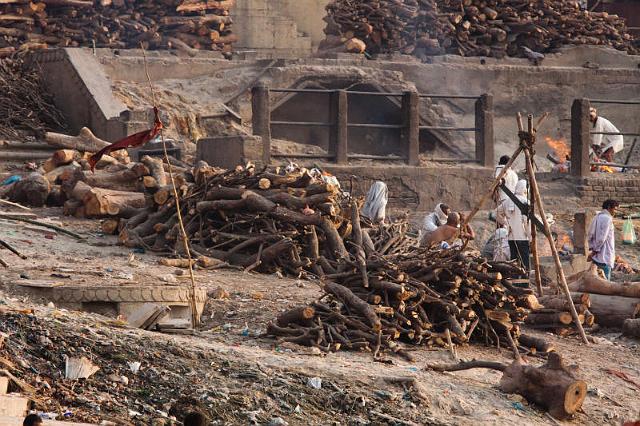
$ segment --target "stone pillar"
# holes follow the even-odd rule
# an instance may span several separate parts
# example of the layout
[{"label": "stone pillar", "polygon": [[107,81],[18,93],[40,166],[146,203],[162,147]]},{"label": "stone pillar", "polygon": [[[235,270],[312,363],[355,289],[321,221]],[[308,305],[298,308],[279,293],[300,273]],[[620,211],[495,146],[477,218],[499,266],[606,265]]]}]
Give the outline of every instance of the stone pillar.
[{"label": "stone pillar", "polygon": [[476,161],[486,167],[494,167],[494,121],[493,96],[488,94],[484,94],[476,101],[475,108],[475,117]]},{"label": "stone pillar", "polygon": [[252,88],[252,125],[253,135],[260,136],[263,148],[262,159],[265,166],[271,163],[271,122],[270,99],[270,92],[268,86],[262,84],[258,84]]},{"label": "stone pillar", "polygon": [[348,147],[347,143],[348,135],[348,96],[346,90],[339,90],[334,92],[330,96],[330,119],[332,123],[330,134],[330,153],[334,155],[337,164],[348,164]]},{"label": "stone pillar", "polygon": [[588,210],[584,212],[579,212],[574,214],[573,235],[574,249],[574,253],[584,255],[588,255],[589,251],[587,239],[588,237],[588,229],[594,217],[594,213]]},{"label": "stone pillar", "polygon": [[401,132],[402,145],[405,149],[408,164],[412,166],[417,166],[420,164],[419,155],[419,96],[417,92],[409,91],[404,91],[402,99],[402,114],[404,127]]},{"label": "stone pillar", "polygon": [[590,171],[589,157],[590,139],[590,123],[588,117],[589,113],[590,103],[588,99],[576,99],[573,103],[571,111],[571,175],[577,177],[585,177],[589,175]]}]

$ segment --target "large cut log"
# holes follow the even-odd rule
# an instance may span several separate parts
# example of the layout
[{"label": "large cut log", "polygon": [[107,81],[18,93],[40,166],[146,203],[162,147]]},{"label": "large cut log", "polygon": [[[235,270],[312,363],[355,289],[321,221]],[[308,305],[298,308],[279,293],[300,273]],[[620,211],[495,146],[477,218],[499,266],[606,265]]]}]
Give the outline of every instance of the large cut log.
[{"label": "large cut log", "polygon": [[526,324],[537,325],[568,325],[572,323],[572,315],[568,312],[532,312],[526,317],[525,322]]},{"label": "large cut log", "polygon": [[623,324],[622,329],[624,335],[632,337],[640,338],[640,319],[626,319]]},{"label": "large cut log", "polygon": [[47,199],[51,188],[49,181],[42,175],[38,173],[31,173],[13,185],[7,195],[10,201],[38,207],[45,205]]},{"label": "large cut log", "polygon": [[538,367],[522,364],[521,361],[516,361],[509,365],[502,364],[497,362],[479,361],[462,362],[458,364],[451,365],[431,366],[434,371],[457,371],[475,368],[487,368],[504,372],[498,388],[502,391],[509,394],[516,393],[546,410],[553,417],[560,420],[568,419],[580,409],[585,399],[587,392],[587,386],[586,382],[576,377],[578,366],[565,366],[560,355],[554,352],[550,352],[546,365]]},{"label": "large cut log", "polygon": [[626,319],[632,319],[637,317],[640,312],[640,298],[634,298],[618,296],[591,294],[591,306],[589,310],[595,317],[595,322],[600,325],[611,327],[621,327]]},{"label": "large cut log", "polygon": [[135,192],[120,191],[98,188],[94,188],[83,196],[83,201],[87,217],[99,217],[109,215],[117,215],[120,211],[132,208],[141,208],[145,206],[145,201],[144,194]]},{"label": "large cut log", "polygon": [[640,282],[630,282],[620,283],[608,281],[600,278],[591,272],[588,271],[583,274],[581,278],[569,284],[569,289],[574,292],[579,292],[595,294],[622,296],[627,297],[640,298]]},{"label": "large cut log", "polygon": [[90,129],[83,127],[77,136],[71,136],[59,133],[49,132],[45,133],[45,141],[50,145],[60,148],[64,148],[84,152],[95,152],[109,145],[110,143],[95,136]]}]

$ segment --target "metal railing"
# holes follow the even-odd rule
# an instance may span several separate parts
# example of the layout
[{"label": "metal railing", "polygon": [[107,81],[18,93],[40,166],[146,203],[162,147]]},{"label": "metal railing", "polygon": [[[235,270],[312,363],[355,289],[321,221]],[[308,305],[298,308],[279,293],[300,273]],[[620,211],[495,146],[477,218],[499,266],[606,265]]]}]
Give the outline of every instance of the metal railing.
[{"label": "metal railing", "polygon": [[[316,89],[270,88],[265,85],[258,85],[252,89],[253,131],[254,135],[261,136],[263,144],[263,162],[268,165],[273,157],[282,157],[332,160],[338,164],[347,164],[349,159],[367,159],[387,161],[404,161],[411,165],[419,165],[419,130],[447,132],[457,131],[464,132],[476,132],[475,161],[485,166],[493,166],[493,100],[491,95],[471,96],[464,95],[420,94],[412,91],[400,92],[376,92]],[[325,94],[329,96],[330,122],[309,121],[271,120],[271,93],[316,94]],[[329,127],[329,154],[279,154],[271,152],[271,136],[272,126]],[[475,100],[475,127],[461,127],[420,125],[419,98]],[[384,123],[359,123],[349,122],[347,115],[349,96],[400,97],[401,123],[394,124]],[[378,155],[349,153],[348,148],[348,132],[349,128],[364,128],[400,131],[400,143],[403,149],[403,155]],[[441,161],[465,161],[451,158]]]}]

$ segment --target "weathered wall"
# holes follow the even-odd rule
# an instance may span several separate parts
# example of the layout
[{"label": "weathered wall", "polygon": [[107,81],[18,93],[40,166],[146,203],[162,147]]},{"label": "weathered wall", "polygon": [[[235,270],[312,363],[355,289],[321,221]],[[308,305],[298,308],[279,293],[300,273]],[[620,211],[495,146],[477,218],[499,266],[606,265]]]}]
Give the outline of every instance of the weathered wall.
[{"label": "weathered wall", "polygon": [[234,47],[240,50],[255,50],[259,56],[274,57],[306,57],[311,55],[314,50],[314,44],[310,33],[314,33],[316,38],[318,37],[318,25],[321,25],[324,14],[320,1],[316,0],[237,0],[235,8],[231,11],[234,22],[234,32],[240,38]]},{"label": "weathered wall", "polygon": [[345,190],[349,190],[352,175],[354,184],[353,191],[356,195],[365,195],[375,180],[385,181],[389,190],[389,208],[395,210],[407,210],[411,212],[432,210],[438,202],[444,202],[459,210],[468,210],[472,209],[491,183],[493,170],[479,167],[449,168],[434,168],[399,166],[378,167],[366,166],[328,166],[326,170],[337,176]]},{"label": "weathered wall", "polygon": [[595,173],[591,176],[576,180],[578,194],[584,202],[590,205],[599,205],[607,199],[615,199],[622,203],[640,203],[640,176],[622,176],[615,174]]},{"label": "weathered wall", "polygon": [[77,132],[83,127],[88,127],[99,137],[109,140],[116,140],[124,136],[126,130],[119,116],[126,111],[126,106],[113,97],[109,81],[104,71],[97,60],[91,55],[89,49],[56,49],[35,54],[29,57],[41,67],[44,80],[48,90],[53,94],[56,105],[63,113],[72,132]]}]

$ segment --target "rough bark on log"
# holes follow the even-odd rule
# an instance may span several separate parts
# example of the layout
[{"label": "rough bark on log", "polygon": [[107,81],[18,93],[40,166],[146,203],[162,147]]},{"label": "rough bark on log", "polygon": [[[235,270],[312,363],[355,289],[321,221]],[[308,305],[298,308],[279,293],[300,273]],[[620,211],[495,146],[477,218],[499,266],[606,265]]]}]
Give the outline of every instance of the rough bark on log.
[{"label": "rough bark on log", "polygon": [[50,183],[45,177],[38,173],[32,173],[15,183],[7,195],[10,201],[30,205],[36,207],[44,206],[48,197],[51,187]]},{"label": "rough bark on log", "polygon": [[624,335],[632,337],[640,338],[640,319],[626,319],[623,324],[622,329]]},{"label": "rough bark on log", "polygon": [[83,196],[83,200],[85,207],[85,214],[89,217],[98,217],[110,215],[116,215],[122,210],[129,208],[140,208],[145,206],[144,194],[133,192],[120,191],[98,188],[94,188]]},{"label": "rough bark on log", "polygon": [[529,366],[516,361],[509,365],[494,362],[478,361],[465,362],[453,365],[431,366],[434,371],[459,371],[474,368],[489,368],[504,372],[499,387],[501,391],[510,394],[516,393],[523,396],[529,401],[542,407],[553,417],[560,420],[568,419],[581,408],[587,393],[587,384],[582,380],[577,379],[575,375],[577,370],[577,366],[565,366],[560,355],[552,351],[546,364],[540,367]]},{"label": "rough bark on log", "polygon": [[635,318],[640,314],[640,298],[634,298],[618,296],[590,294],[591,305],[589,310],[595,317],[595,321],[600,325],[612,327],[621,327],[623,323],[626,319]]},{"label": "rough bark on log", "polygon": [[570,290],[576,292],[627,297],[640,298],[640,282],[636,282],[620,283],[608,281],[600,278],[588,271],[586,271],[579,280],[572,282],[569,286]]}]

